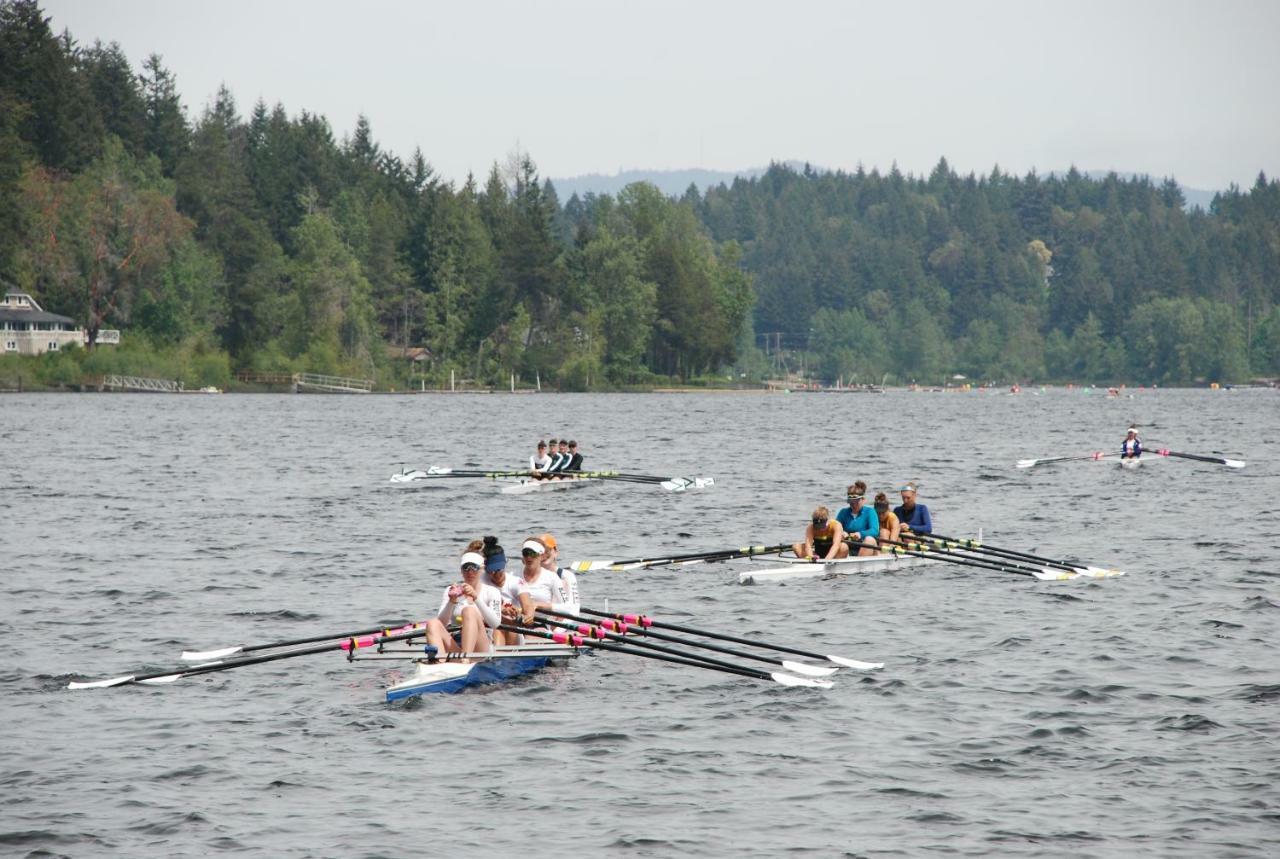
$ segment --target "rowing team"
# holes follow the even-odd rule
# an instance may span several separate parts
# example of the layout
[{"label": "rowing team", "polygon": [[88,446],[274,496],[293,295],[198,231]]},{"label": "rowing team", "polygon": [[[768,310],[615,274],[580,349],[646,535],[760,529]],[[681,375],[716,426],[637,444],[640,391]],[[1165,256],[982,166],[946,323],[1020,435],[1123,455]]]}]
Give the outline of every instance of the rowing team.
[{"label": "rowing team", "polygon": [[539,440],[536,447],[537,453],[530,457],[530,469],[536,479],[564,479],[560,475],[582,471],[583,456],[578,450],[577,441],[563,439],[559,440],[552,439],[548,442]]},{"label": "rowing team", "polygon": [[848,557],[851,542],[858,545],[858,556],[877,555],[896,543],[908,541],[912,535],[932,534],[932,523],[928,507],[916,501],[918,483],[910,482],[900,487],[902,504],[890,511],[887,496],[882,492],[876,494],[873,507],[865,505],[866,487],[865,481],[859,480],[847,487],[847,505],[832,519],[826,506],[819,506],[813,511],[810,525],[806,529],[804,540],[792,546],[797,557],[818,560],[831,560]]},{"label": "rowing team", "polygon": [[535,625],[535,610],[546,609],[576,613],[580,604],[577,579],[572,570],[558,566],[558,543],[550,533],[524,539],[521,548],[521,571],[514,576],[506,571],[506,553],[493,536],[471,541],[461,556],[461,580],[450,585],[444,592],[438,614],[427,623],[427,640],[442,653],[489,651],[491,645],[513,645],[525,643],[546,643],[539,638],[525,642],[519,633],[498,628],[503,624]]}]

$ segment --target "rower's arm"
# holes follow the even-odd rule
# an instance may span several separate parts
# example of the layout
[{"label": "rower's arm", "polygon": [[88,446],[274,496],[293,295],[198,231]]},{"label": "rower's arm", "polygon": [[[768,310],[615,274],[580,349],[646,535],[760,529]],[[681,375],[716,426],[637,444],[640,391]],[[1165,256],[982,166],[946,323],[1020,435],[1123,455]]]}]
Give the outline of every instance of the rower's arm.
[{"label": "rower's arm", "polygon": [[923,505],[917,505],[918,512],[913,518],[913,520],[918,519],[919,521],[917,525],[913,525],[912,529],[915,533],[928,534],[932,534],[932,524],[930,515],[927,506]]},{"label": "rower's arm", "polygon": [[843,527],[838,520],[833,520],[833,537],[832,542],[825,559],[830,560],[836,558],[838,554],[840,545],[842,544],[845,538],[845,532]]}]

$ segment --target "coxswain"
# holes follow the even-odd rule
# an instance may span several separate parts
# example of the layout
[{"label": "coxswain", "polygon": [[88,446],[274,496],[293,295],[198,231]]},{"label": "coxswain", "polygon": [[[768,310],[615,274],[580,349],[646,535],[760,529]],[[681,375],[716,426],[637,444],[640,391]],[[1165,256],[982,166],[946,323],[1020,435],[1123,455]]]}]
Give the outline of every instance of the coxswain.
[{"label": "coxswain", "polygon": [[556,574],[560,581],[565,603],[569,606],[566,610],[576,614],[580,603],[578,581],[573,569],[558,566],[558,547],[556,539],[549,533],[545,533],[536,539],[542,543],[546,550],[541,559],[541,566],[545,569],[549,570]]},{"label": "coxswain", "polygon": [[[529,624],[534,620],[534,605],[519,577],[508,575],[506,571],[506,555],[494,536],[485,536],[482,541],[474,541],[467,549],[474,551],[480,551],[485,560],[484,582],[496,588],[502,596],[501,614],[504,622],[510,624],[520,623]],[[494,645],[515,645],[521,643],[522,636],[514,631],[496,630],[492,633]]]},{"label": "coxswain", "polygon": [[883,492],[875,494],[874,507],[879,523],[880,533],[877,539],[882,545],[882,551],[887,551],[900,540],[901,526],[897,516],[890,509],[887,495]]},{"label": "coxswain", "polygon": [[812,513],[810,525],[806,527],[804,541],[793,545],[792,549],[797,557],[815,560],[829,560],[847,557],[849,552],[848,545],[843,541],[844,534],[839,522],[830,518],[829,511],[825,506],[819,506]]},{"label": "coxswain", "polygon": [[913,481],[905,484],[899,489],[903,503],[892,511],[901,523],[901,536],[904,541],[914,534],[932,534],[932,524],[929,510],[925,505],[916,503],[918,484]]},{"label": "coxswain", "polygon": [[1121,455],[1122,459],[1139,459],[1143,450],[1136,426],[1131,426],[1128,428],[1126,437],[1122,444],[1122,448]]},{"label": "coxswain", "polygon": [[[491,634],[501,623],[502,596],[498,590],[482,581],[480,574],[486,560],[480,553],[466,551],[461,558],[461,581],[453,583],[445,590],[437,616],[427,621],[426,634],[429,644],[436,648],[437,653],[477,653],[490,651]],[[457,638],[449,631],[450,624],[459,626]]]},{"label": "coxswain", "polygon": [[873,509],[865,504],[866,483],[859,480],[847,487],[847,496],[848,506],[840,510],[836,518],[844,533],[845,539],[859,545],[858,555],[872,555],[877,554],[879,531],[879,521]]},{"label": "coxswain", "polygon": [[565,470],[573,472],[582,472],[583,456],[578,450],[578,446],[576,440],[571,440],[568,445],[568,449],[570,454],[570,461]]}]

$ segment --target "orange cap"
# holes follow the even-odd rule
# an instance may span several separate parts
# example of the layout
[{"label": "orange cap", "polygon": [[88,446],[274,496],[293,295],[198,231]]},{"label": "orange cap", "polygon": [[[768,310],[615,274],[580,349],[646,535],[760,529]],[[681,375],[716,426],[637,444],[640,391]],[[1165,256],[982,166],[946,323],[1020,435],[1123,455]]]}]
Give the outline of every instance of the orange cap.
[{"label": "orange cap", "polygon": [[550,533],[545,533],[540,536],[539,539],[547,549],[554,549],[558,547],[555,539]]}]

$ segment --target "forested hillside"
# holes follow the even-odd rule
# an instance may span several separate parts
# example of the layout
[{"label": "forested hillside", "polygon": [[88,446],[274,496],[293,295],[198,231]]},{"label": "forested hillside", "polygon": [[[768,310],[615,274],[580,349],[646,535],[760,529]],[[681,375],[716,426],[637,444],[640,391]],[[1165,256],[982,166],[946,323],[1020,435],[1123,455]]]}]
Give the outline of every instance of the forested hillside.
[{"label": "forested hillside", "polygon": [[[0,285],[31,292],[47,309],[73,317],[88,329],[122,328],[123,345],[45,357],[47,377],[58,382],[119,368],[186,376],[189,383],[219,384],[237,369],[305,371],[376,377],[386,385],[440,384],[453,374],[487,384],[517,376],[572,390],[709,377],[755,378],[770,372],[757,346],[779,343],[825,380],[938,382],[949,377],[1178,383],[1280,374],[1280,184],[1260,176],[1252,189],[1219,195],[1208,212],[1185,213],[1177,185],[1116,177],[958,176],[942,160],[927,179],[897,172],[820,173],[775,166],[758,178],[668,198],[651,185],[636,183],[616,194],[560,200],[526,153],[505,157],[484,176],[447,182],[419,150],[404,158],[382,149],[364,117],[340,139],[324,116],[260,102],[244,112],[225,88],[198,117],[186,114],[177,82],[157,55],[136,66],[116,45],[83,44],[54,31],[34,0],[0,0]],[[405,347],[426,347],[425,361],[404,361]]]}]

